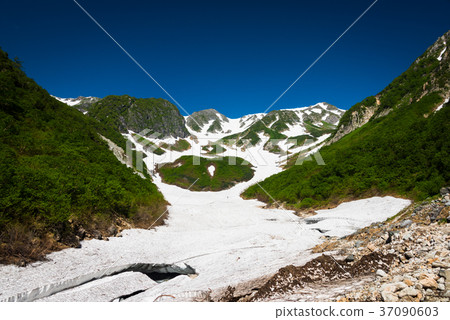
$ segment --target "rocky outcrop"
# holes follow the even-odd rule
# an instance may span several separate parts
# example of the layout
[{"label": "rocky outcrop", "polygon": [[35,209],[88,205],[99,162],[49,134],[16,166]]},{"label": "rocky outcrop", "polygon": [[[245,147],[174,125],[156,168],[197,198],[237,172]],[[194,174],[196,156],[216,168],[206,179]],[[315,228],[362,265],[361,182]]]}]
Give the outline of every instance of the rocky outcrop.
[{"label": "rocky outcrop", "polygon": [[350,119],[347,124],[340,124],[332,138],[329,140],[329,144],[337,141],[347,134],[362,126],[368,122],[372,118],[375,113],[377,106],[367,106],[363,105],[357,110],[348,110],[347,113],[349,113]]},{"label": "rocky outcrop", "polygon": [[[192,113],[186,120],[186,125],[194,131],[199,132],[205,129],[207,132],[214,133],[219,132],[223,130],[222,126],[222,122],[229,122],[228,118],[214,109],[207,109],[196,112]],[[205,126],[209,126],[206,129]]]},{"label": "rocky outcrop", "polygon": [[109,125],[123,133],[128,133],[128,130],[138,133],[144,130],[150,130],[150,133],[158,133],[162,137],[170,136],[183,138],[188,136],[189,134],[185,126],[185,120],[175,105],[166,100],[159,98],[160,99],[151,98],[139,99],[125,95],[123,96],[109,96],[93,104],[90,109],[88,114],[101,122]]}]

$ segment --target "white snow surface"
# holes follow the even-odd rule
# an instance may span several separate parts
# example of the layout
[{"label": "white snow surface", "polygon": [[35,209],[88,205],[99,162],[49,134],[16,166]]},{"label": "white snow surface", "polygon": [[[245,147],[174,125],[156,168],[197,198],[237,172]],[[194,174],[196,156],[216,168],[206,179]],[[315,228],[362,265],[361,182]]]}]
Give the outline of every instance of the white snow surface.
[{"label": "white snow surface", "polygon": [[439,57],[436,59],[439,61],[443,60],[442,59],[443,54],[445,53],[447,49],[446,44],[446,42],[444,42],[445,47],[444,48],[441,52]]},{"label": "white snow surface", "polygon": [[[218,140],[230,135],[245,131],[245,130],[257,121],[264,117],[268,113],[257,113],[243,116],[243,117],[234,119],[230,118],[227,118],[228,121],[221,120],[220,122],[222,126],[222,131],[215,133],[206,132],[214,121],[213,119],[201,127],[201,131],[197,132],[188,127],[187,128],[189,133],[199,138]],[[325,110],[326,112],[323,119],[327,118],[327,113],[335,114],[339,116],[343,114],[346,110],[338,109],[328,110],[327,106],[323,101],[314,105],[305,107],[295,108],[280,109],[280,111],[294,111],[302,118],[303,113],[309,115],[312,113],[316,113],[320,114]],[[290,136],[302,135],[306,130],[301,120],[300,122],[294,125],[289,125],[289,130],[284,131],[283,134]],[[278,120],[278,116],[273,122],[267,125],[269,128]],[[189,118],[185,115],[185,119]]]},{"label": "white snow surface", "polygon": [[434,112],[437,112],[442,109],[445,104],[449,102],[449,98],[446,98],[443,104],[439,105]]},{"label": "white snow surface", "polygon": [[278,209],[262,209],[264,204],[255,200],[244,200],[238,196],[245,188],[264,178],[280,171],[279,167],[269,166],[258,166],[253,179],[228,190],[217,192],[195,192],[162,183],[159,177],[155,177],[155,182],[170,203],[169,214],[166,224],[151,230],[133,229],[124,231],[121,238],[111,238],[107,241],[96,240],[82,241],[82,249],[68,249],[50,254],[47,261],[35,263],[27,267],[5,266],[0,267],[0,300],[41,287],[75,278],[93,272],[104,270],[114,266],[140,262],[145,263],[164,263],[187,264],[194,268],[199,275],[194,278],[181,276],[155,286],[132,298],[138,301],[153,301],[161,294],[175,295],[192,290],[213,290],[236,284],[276,272],[280,268],[289,264],[301,265],[313,256],[306,250],[322,241],[320,232],[317,228],[327,229],[330,235],[346,235],[375,221],[380,221],[395,214],[408,205],[411,201],[392,197],[374,198],[346,203],[334,209],[319,211],[317,217],[322,220],[315,224],[307,224],[290,211]]},{"label": "white snow surface", "polygon": [[213,177],[215,172],[215,167],[214,165],[210,165],[208,168],[208,171],[211,177]]},{"label": "white snow surface", "polygon": [[64,103],[70,106],[74,106],[79,104],[82,100],[88,98],[86,99],[92,100],[97,98],[93,97],[87,97],[69,98],[59,98],[61,97],[51,96],[53,97],[59,101]]},{"label": "white snow surface", "polygon": [[[255,173],[251,180],[237,185],[230,189],[217,192],[196,192],[163,183],[157,174],[153,180],[170,204],[165,225],[149,230],[137,229],[125,230],[122,237],[112,237],[109,241],[93,240],[83,241],[81,249],[67,249],[49,254],[46,261],[34,263],[26,267],[0,266],[0,301],[22,294],[26,295],[39,288],[38,292],[48,292],[62,283],[78,283],[73,279],[84,278],[90,274],[102,273],[115,267],[137,263],[187,264],[196,270],[197,277],[179,276],[171,280],[149,287],[147,291],[131,298],[135,301],[153,301],[162,294],[183,298],[190,296],[185,292],[215,290],[275,273],[278,269],[289,264],[301,265],[315,256],[307,250],[324,240],[322,231],[329,235],[344,236],[377,221],[381,221],[396,214],[410,204],[409,200],[386,197],[377,197],[345,203],[334,209],[318,211],[312,224],[298,217],[292,211],[279,209],[263,209],[264,203],[254,200],[244,200],[239,196],[247,187],[281,171],[280,165],[285,159],[281,156],[261,149],[269,138],[261,134],[262,142],[245,150],[228,146],[225,155],[242,157],[253,165]],[[110,277],[104,282],[97,280],[93,284],[72,289],[50,296],[48,300],[76,300],[109,287],[121,278],[125,294],[142,285],[142,281],[134,277]],[[187,139],[191,145],[191,149],[183,152],[169,151],[160,156],[148,153],[144,161],[151,170],[158,164],[174,161],[183,155],[203,155],[201,148],[221,135],[196,134],[198,139],[191,137]],[[296,152],[309,148],[316,152],[328,135],[324,135],[313,145],[296,148]],[[249,125],[252,121],[230,119],[228,130],[234,130],[242,124]],[[173,144],[177,139],[173,138],[151,139],[157,145],[163,142]],[[136,149],[141,152],[143,147],[136,143]],[[131,132],[125,136],[133,140]],[[280,147],[290,147],[287,142]]]}]

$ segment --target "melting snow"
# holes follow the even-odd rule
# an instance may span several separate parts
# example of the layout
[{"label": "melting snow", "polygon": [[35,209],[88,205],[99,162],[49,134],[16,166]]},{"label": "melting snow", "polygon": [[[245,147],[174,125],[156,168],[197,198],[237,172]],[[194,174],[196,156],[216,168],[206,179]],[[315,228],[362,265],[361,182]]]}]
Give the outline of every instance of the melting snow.
[{"label": "melting snow", "polygon": [[214,165],[210,165],[208,168],[208,171],[211,177],[213,177],[215,172],[215,168],[216,169]]},{"label": "melting snow", "polygon": [[444,102],[444,103],[439,106],[438,107],[434,112],[437,112],[442,109],[445,104],[449,102],[449,98],[447,98]]},{"label": "melting snow", "polygon": [[437,58],[439,62],[440,61],[442,60],[442,58],[443,54],[445,53],[447,48],[446,46],[446,42],[444,42],[445,47],[444,48],[441,52],[439,57]]}]

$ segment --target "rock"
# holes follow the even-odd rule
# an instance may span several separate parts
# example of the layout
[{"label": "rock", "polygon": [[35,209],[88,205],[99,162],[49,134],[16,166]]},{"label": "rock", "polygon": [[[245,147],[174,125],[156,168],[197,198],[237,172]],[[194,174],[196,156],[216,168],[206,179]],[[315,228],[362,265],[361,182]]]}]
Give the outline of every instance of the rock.
[{"label": "rock", "polygon": [[347,262],[352,262],[356,259],[355,258],[353,254],[351,254],[349,255],[345,258],[346,263]]},{"label": "rock", "polygon": [[100,240],[102,240],[102,235],[98,230],[94,230],[92,233],[92,238]]},{"label": "rock", "polygon": [[408,287],[405,283],[401,282],[396,282],[392,283],[387,283],[381,286],[381,291],[384,292],[390,292],[394,293],[400,290],[404,289]]},{"label": "rock", "polygon": [[445,197],[448,193],[449,195],[450,191],[449,188],[445,187],[444,187],[440,189],[440,193],[442,197]]},{"label": "rock", "polygon": [[118,232],[117,227],[115,225],[111,225],[108,229],[107,231],[109,236],[115,236]]},{"label": "rock", "polygon": [[450,290],[448,290],[442,295],[445,297],[450,297]]},{"label": "rock", "polygon": [[384,270],[379,269],[376,271],[376,275],[379,277],[383,277],[387,276],[386,272],[382,271]]},{"label": "rock", "polygon": [[437,218],[443,209],[443,207],[437,207],[433,209],[429,214],[431,222],[437,221],[436,220]]},{"label": "rock", "polygon": [[367,249],[368,249],[373,252],[377,250],[377,248],[374,244],[370,243],[367,245]]},{"label": "rock", "polygon": [[121,232],[120,232],[116,234],[116,237],[122,237],[123,236]]},{"label": "rock", "polygon": [[412,286],[414,284],[411,280],[407,279],[406,278],[403,282],[408,286]]},{"label": "rock", "polygon": [[398,297],[402,298],[406,296],[416,297],[417,296],[419,292],[418,290],[411,287],[408,287],[403,289],[398,293]]},{"label": "rock", "polygon": [[79,226],[81,227],[78,227],[76,234],[79,238],[81,240],[83,240],[86,236],[86,231],[83,227]]},{"label": "rock", "polygon": [[446,262],[442,261],[435,261],[432,263],[432,267],[435,268],[443,268],[445,269],[450,268],[450,264]]},{"label": "rock", "polygon": [[438,285],[436,281],[434,279],[430,278],[426,278],[419,280],[419,282],[423,287],[424,288],[429,288],[434,290],[437,289]]},{"label": "rock", "polygon": [[411,240],[412,234],[412,232],[410,231],[408,232],[406,232],[402,237],[403,240],[407,241]]},{"label": "rock", "polygon": [[399,225],[400,228],[404,228],[408,227],[413,223],[412,221],[408,219],[409,220],[406,220],[402,221]]},{"label": "rock", "polygon": [[408,260],[414,258],[414,256],[412,252],[411,251],[407,251],[405,254],[405,256]]},{"label": "rock", "polygon": [[388,236],[386,240],[385,244],[388,244],[392,242],[392,237],[393,239],[394,232],[390,231],[389,233],[388,231]]},{"label": "rock", "polygon": [[437,289],[441,291],[445,291],[445,285],[441,283],[439,284],[438,285]]},{"label": "rock", "polygon": [[383,301],[388,302],[397,302],[399,300],[397,296],[393,293],[389,292],[382,292],[381,294]]},{"label": "rock", "polygon": [[439,274],[440,277],[444,277],[448,282],[450,279],[450,269],[440,269]]},{"label": "rock", "polygon": [[364,242],[365,241],[358,240],[356,242],[355,240],[354,247],[356,248],[360,247]]}]

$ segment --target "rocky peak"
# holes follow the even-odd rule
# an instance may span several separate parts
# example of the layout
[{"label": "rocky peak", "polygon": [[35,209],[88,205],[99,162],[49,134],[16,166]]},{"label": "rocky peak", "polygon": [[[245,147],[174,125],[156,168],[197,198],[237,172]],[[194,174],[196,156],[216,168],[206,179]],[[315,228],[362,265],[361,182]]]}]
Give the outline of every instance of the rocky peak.
[{"label": "rocky peak", "polygon": [[191,129],[196,132],[201,132],[199,131],[205,130],[212,133],[219,132],[223,130],[222,126],[223,122],[229,122],[229,119],[224,115],[220,113],[214,109],[207,109],[196,112],[192,113],[186,120],[186,125]]}]

